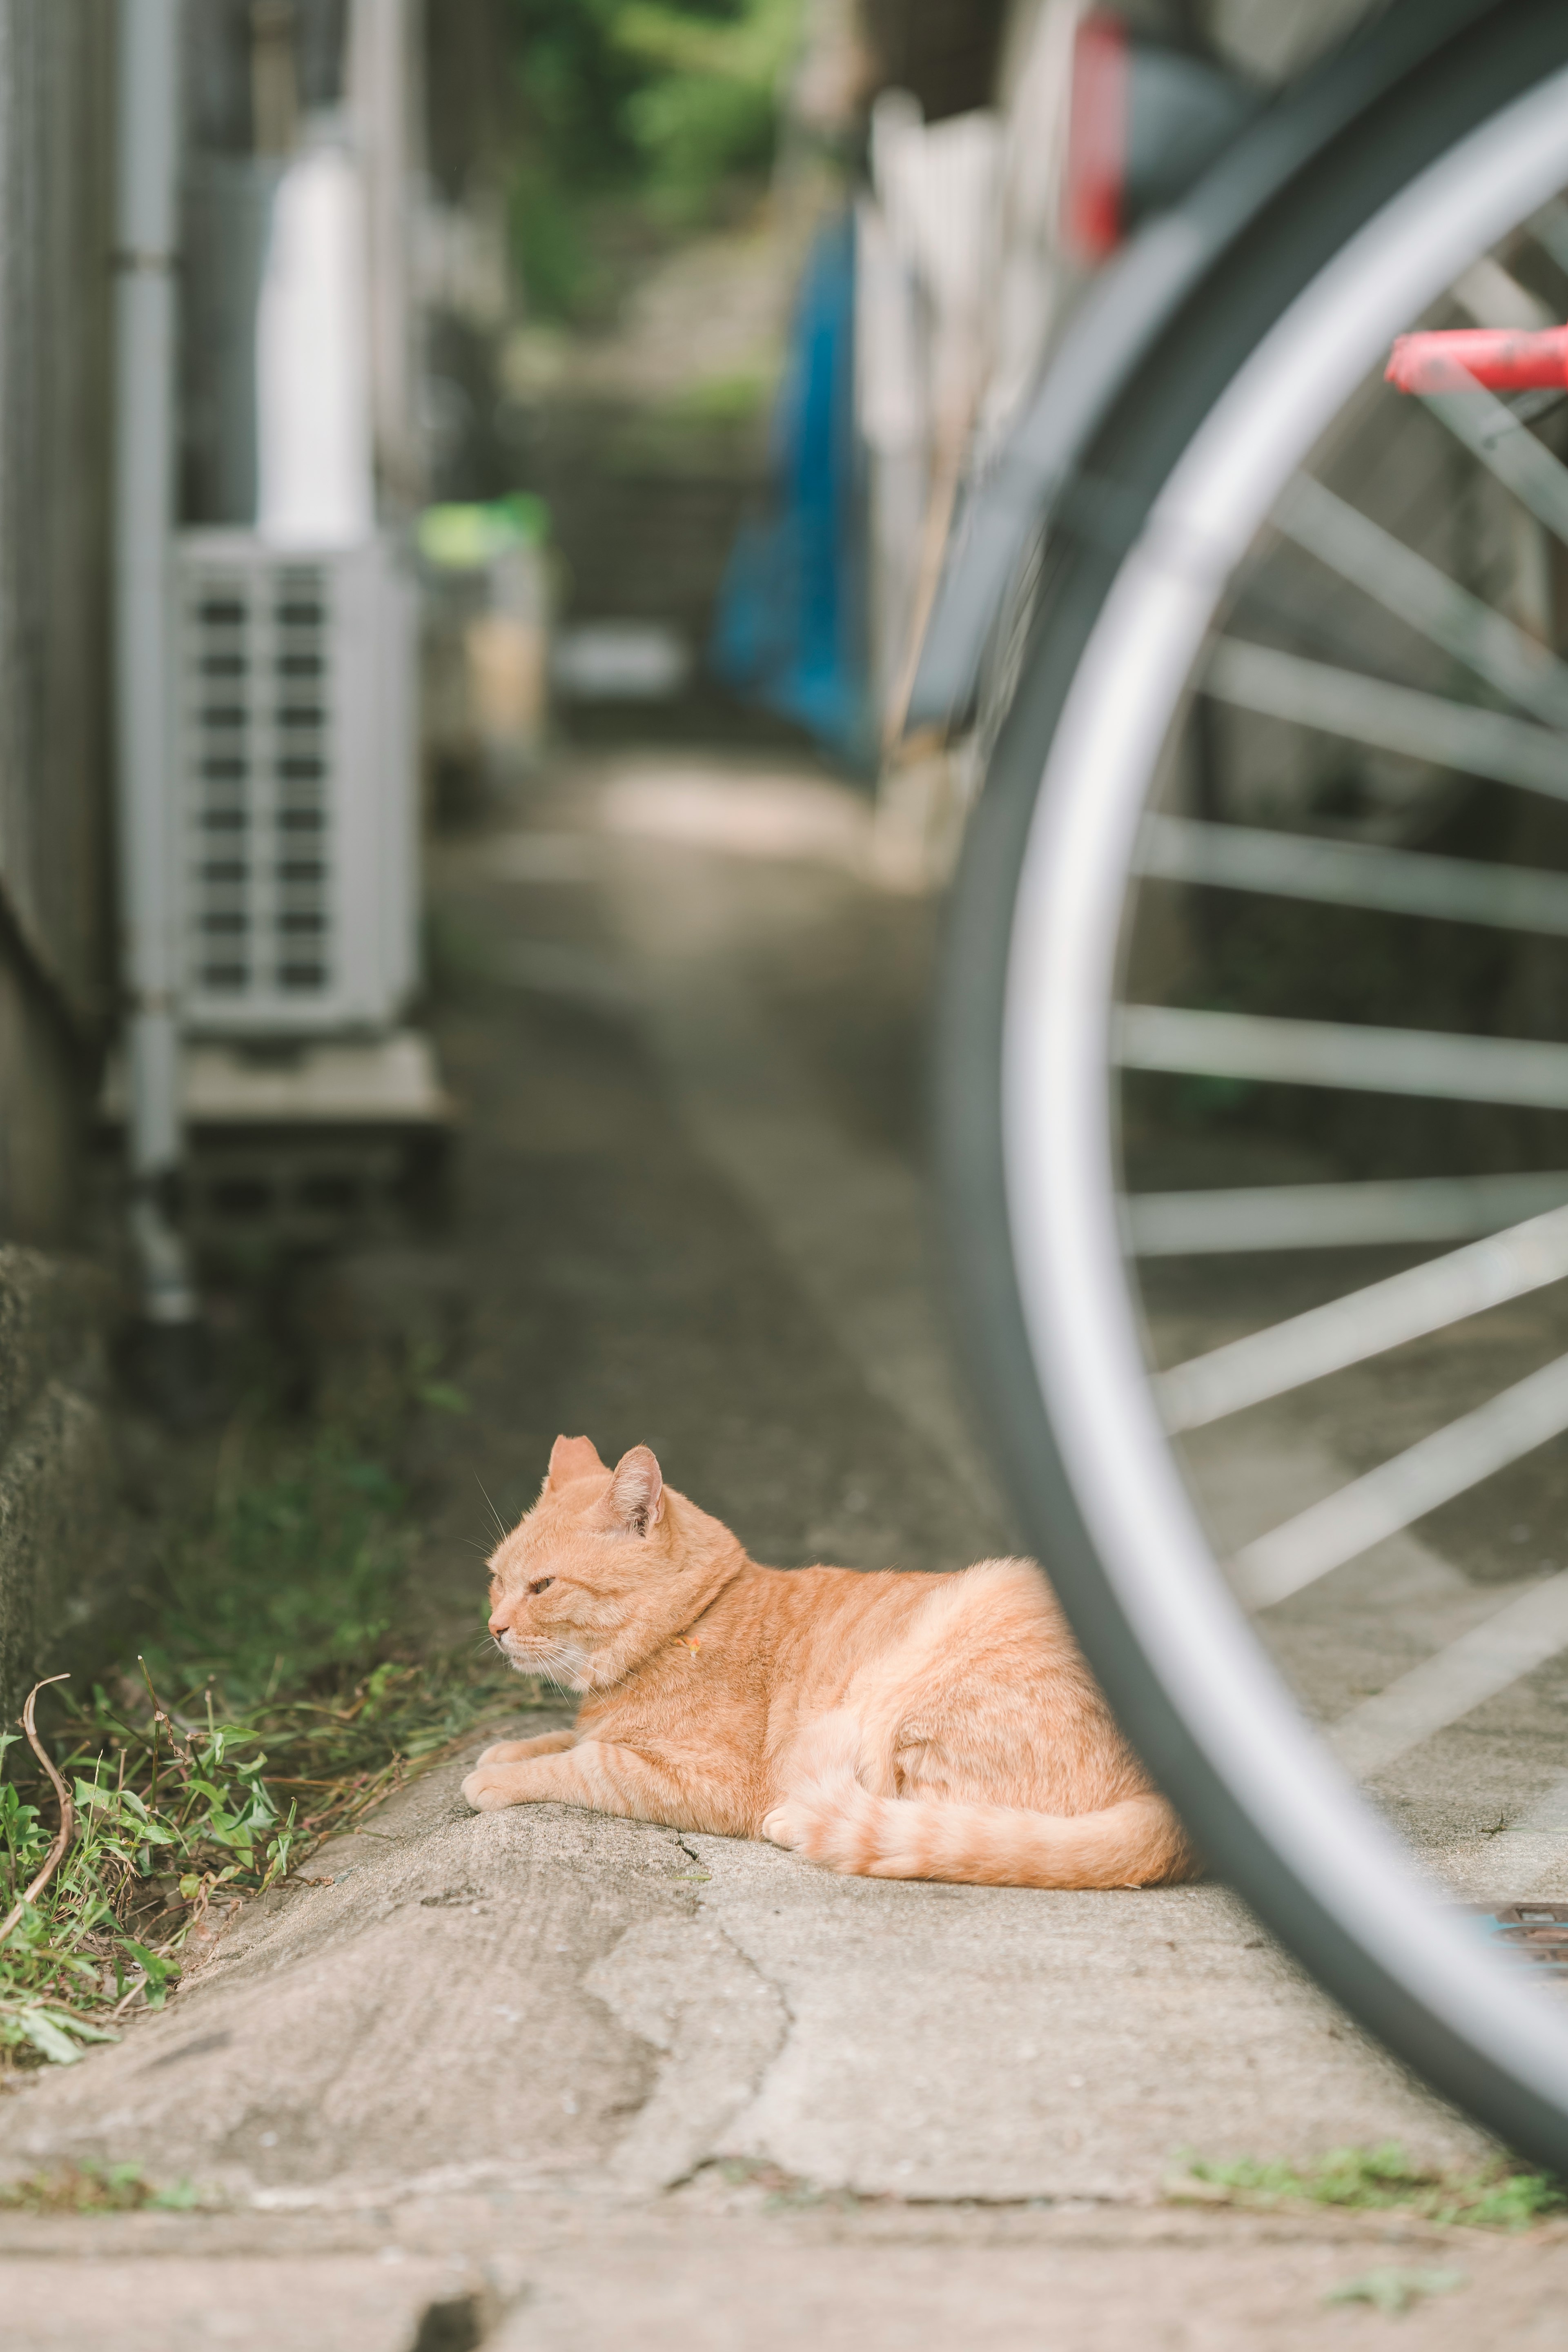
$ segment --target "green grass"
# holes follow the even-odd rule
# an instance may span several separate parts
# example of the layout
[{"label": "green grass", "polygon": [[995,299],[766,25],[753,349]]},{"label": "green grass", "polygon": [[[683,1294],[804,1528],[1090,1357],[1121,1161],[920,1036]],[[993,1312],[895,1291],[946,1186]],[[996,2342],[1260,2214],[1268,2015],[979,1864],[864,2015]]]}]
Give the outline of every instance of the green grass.
[{"label": "green grass", "polygon": [[1246,2158],[1226,2164],[1189,2158],[1185,2173],[1167,2183],[1167,2195],[1177,2200],[1228,2203],[1263,2209],[1292,2204],[1407,2213],[1436,2223],[1518,2230],[1568,2209],[1568,2189],[1552,2175],[1525,2169],[1504,2158],[1469,2174],[1445,2173],[1416,2165],[1396,2142],[1371,2148],[1348,2147],[1331,2152],[1314,2166],[1300,2168],[1283,2161]]},{"label": "green grass", "polygon": [[39,2171],[14,2182],[0,2184],[0,2208],[35,2212],[121,2212],[141,2210],[191,2210],[201,2200],[188,2180],[160,2188],[149,2180],[136,2164],[101,2166],[89,2163],[68,2163],[54,2168]]},{"label": "green grass", "polygon": [[144,1652],[154,1678],[173,1686],[212,1675],[230,1706],[246,1707],[286,1686],[297,1687],[374,1656],[391,1630],[412,1546],[405,1496],[382,1460],[336,1430],[304,1446],[266,1445],[247,1475],[223,1481],[207,1520],[167,1544],[159,1583],[160,1617]]},{"label": "green grass", "polygon": [[1456,2271],[1381,2266],[1327,2292],[1322,2299],[1327,2305],[1364,2303],[1386,2314],[1400,2315],[1423,2299],[1459,2289],[1468,2283],[1465,2273]]},{"label": "green grass", "polygon": [[767,412],[776,387],[777,371],[755,368],[700,379],[667,403],[664,414],[678,424],[707,428],[746,424]]},{"label": "green grass", "polygon": [[[0,1947],[0,2067],[76,2061],[91,2043],[117,2038],[120,2019],[132,2008],[159,2008],[177,1987],[191,1933],[232,1904],[272,1888],[314,1848],[491,1717],[512,1714],[531,1699],[474,1643],[467,1652],[419,1660],[400,1650],[392,1633],[412,1542],[407,1500],[376,1452],[339,1431],[304,1442],[276,1434],[252,1441],[249,1468],[225,1480],[208,1513],[165,1542],[155,1621],[138,1663],[76,1701],[57,1687],[39,1696],[40,1729],[74,1798],[78,1830],[58,1869]],[[58,1822],[56,1796],[17,1734],[0,1734],[0,1916],[7,1913],[44,1864]]]}]

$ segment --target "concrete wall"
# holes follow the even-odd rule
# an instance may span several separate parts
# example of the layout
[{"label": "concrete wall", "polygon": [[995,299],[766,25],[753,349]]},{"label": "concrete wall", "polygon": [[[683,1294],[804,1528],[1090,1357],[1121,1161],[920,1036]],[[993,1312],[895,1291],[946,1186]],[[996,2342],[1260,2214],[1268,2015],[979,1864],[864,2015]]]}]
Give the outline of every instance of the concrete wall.
[{"label": "concrete wall", "polygon": [[81,1234],[85,1139],[110,1000],[113,942],[109,895],[109,469],[113,26],[112,0],[0,0],[0,1720],[10,1728],[34,1670],[94,1613],[93,1578],[106,1569],[115,1512],[112,1464],[95,1369],[107,1317],[107,1286],[68,1254]]},{"label": "concrete wall", "polygon": [[117,1528],[115,1465],[100,1399],[105,1287],[102,1277],[84,1264],[11,1245],[0,1245],[0,1727],[12,1727],[31,1681],[40,1673],[90,1661],[96,1638],[118,1594],[121,1549]]},{"label": "concrete wall", "polygon": [[0,0],[0,313],[5,331],[0,359],[0,1234],[48,1244],[69,1238],[79,1208],[77,1139],[92,1076],[92,1050],[107,1008],[111,940],[107,913],[106,761],[108,732],[108,479],[112,17],[108,0],[76,0],[70,8],[39,8],[29,0]]}]

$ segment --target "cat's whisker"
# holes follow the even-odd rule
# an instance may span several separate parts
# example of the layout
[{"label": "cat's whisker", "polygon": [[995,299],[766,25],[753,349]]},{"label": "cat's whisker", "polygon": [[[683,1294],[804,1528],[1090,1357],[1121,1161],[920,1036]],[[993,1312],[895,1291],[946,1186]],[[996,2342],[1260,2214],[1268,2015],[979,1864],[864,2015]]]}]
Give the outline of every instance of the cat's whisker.
[{"label": "cat's whisker", "polygon": [[476,1472],[475,1476],[477,1485],[494,1521],[499,1538],[503,1540],[509,1531],[504,1524],[499,1512],[482,1482]]},{"label": "cat's whisker", "polygon": [[514,1670],[546,1681],[558,1689],[574,1690],[585,1664],[584,1654],[567,1645],[532,1642],[513,1650],[503,1649],[503,1654]]}]

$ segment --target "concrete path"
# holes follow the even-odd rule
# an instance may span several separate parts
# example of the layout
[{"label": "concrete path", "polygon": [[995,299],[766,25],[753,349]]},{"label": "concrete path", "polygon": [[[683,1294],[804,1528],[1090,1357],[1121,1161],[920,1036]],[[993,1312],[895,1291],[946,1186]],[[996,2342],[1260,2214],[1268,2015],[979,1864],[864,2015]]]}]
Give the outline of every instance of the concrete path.
[{"label": "concrete path", "polygon": [[1300,2153],[1395,2137],[1433,2162],[1464,2162],[1478,2142],[1362,2041],[1213,1887],[1099,1896],[837,1881],[776,1850],[543,1807],[473,1818],[457,1792],[463,1763],[437,1769],[311,1864],[312,1878],[257,1906],[172,2007],[86,2064],[39,2077],[0,2109],[0,2173],[134,2159],[153,2180],[194,2182],[212,2210],[99,2221],[0,2219],[0,2300],[7,2349],[71,2344],[415,2352],[454,2344],[510,2347],[858,2345],[1028,2347],[1352,2346],[1374,2339],[1373,2319],[1321,2301],[1335,2287],[1388,2265],[1463,2276],[1423,2315],[1423,2346],[1486,2344],[1504,2305],[1521,2342],[1547,2344],[1534,2300],[1568,2290],[1568,2230],[1540,2231],[1527,2246],[1365,2216],[1264,2219],[1166,2205],[1183,2151]]},{"label": "concrete path", "polygon": [[469,1817],[448,1765],[307,1865],[317,1879],[257,1906],[171,2009],[90,2063],[43,2077],[0,2109],[0,2164],[16,2172],[59,2159],[140,2162],[153,2179],[186,2179],[272,2209],[349,2205],[489,2183],[653,2193],[730,2158],[860,2197],[997,2203],[1071,2198],[1152,2203],[1186,2148],[1214,2158],[1400,2139],[1421,2158],[1456,2163],[1480,2152],[1476,2137],[1358,2038],[1216,1887],[1076,1895],[841,1880],[775,1849],[547,1807]]},{"label": "concrete path", "polygon": [[[1184,2154],[1297,2158],[1393,2139],[1436,2164],[1481,2160],[1481,2137],[1413,2084],[1300,1977],[1220,1887],[1081,1895],[837,1881],[776,1850],[541,1807],[472,1818],[458,1796],[462,1760],[429,1773],[242,1920],[167,2011],[74,2069],[40,2074],[0,2105],[0,2179],[76,2156],[197,2183],[213,2210],[90,2221],[0,2214],[0,2342],[372,2351],[724,2347],[1291,2347],[1383,2342],[1382,2314],[1322,2297],[1380,2267],[1448,2274],[1415,2322],[1423,2347],[1557,2344],[1568,2235],[1552,2227],[1523,2243],[1355,2215],[1259,2218],[1167,2201]],[[930,910],[866,886],[854,803],[803,779],[629,760],[584,775],[519,834],[455,845],[439,861],[444,1055],[470,1107],[460,1229],[443,1251],[379,1255],[342,1272],[343,1367],[389,1323],[436,1317],[474,1411],[426,1437],[409,1465],[425,1528],[414,1622],[445,1641],[473,1628],[479,1479],[509,1515],[526,1505],[556,1429],[588,1429],[605,1450],[649,1439],[673,1481],[729,1517],[761,1558],[951,1567],[1008,1543],[1007,1515],[955,1402],[924,1255],[913,1036],[929,950]]]}]

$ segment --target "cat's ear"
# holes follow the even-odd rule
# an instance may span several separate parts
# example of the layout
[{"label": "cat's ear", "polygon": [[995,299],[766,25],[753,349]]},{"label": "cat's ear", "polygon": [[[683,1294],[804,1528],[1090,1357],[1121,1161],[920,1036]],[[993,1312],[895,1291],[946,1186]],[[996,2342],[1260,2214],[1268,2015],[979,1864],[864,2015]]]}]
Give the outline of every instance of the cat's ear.
[{"label": "cat's ear", "polygon": [[558,1435],[552,1447],[545,1484],[547,1487],[556,1488],[605,1468],[592,1440],[584,1436]]},{"label": "cat's ear", "polygon": [[617,1522],[626,1533],[647,1536],[662,1514],[663,1477],[657,1458],[647,1445],[638,1445],[626,1452],[616,1467],[607,1499]]}]

